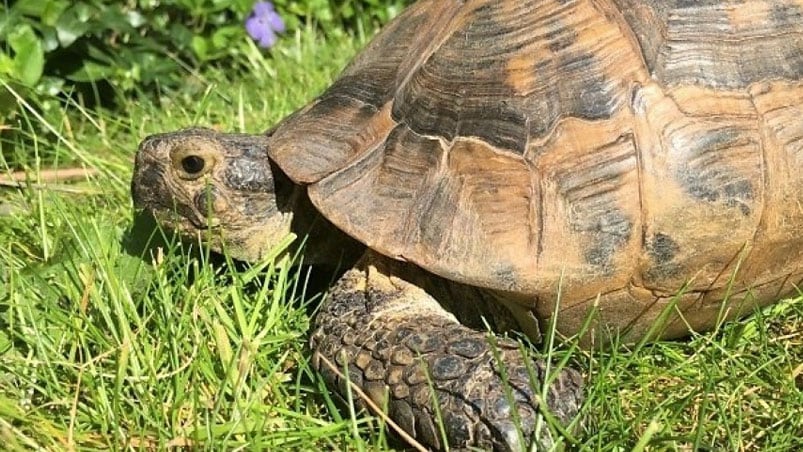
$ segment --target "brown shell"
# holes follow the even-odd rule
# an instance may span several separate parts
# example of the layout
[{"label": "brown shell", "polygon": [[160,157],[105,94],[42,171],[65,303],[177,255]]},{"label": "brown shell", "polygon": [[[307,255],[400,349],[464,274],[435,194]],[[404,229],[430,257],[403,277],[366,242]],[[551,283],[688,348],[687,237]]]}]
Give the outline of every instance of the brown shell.
[{"label": "brown shell", "polygon": [[[443,277],[479,286],[552,299],[560,282],[564,310],[587,307],[601,293],[612,314],[649,308],[642,305],[675,293],[690,279],[685,291],[723,297],[726,290],[771,287],[757,294],[759,301],[788,291],[803,272],[803,0],[718,1],[714,0],[424,0],[415,4],[386,27],[319,98],[279,126],[271,138],[271,157],[296,182],[309,185],[310,198],[323,214],[349,234],[386,255],[412,262]],[[728,286],[738,268],[739,288]],[[548,316],[552,304],[538,308]]]}]

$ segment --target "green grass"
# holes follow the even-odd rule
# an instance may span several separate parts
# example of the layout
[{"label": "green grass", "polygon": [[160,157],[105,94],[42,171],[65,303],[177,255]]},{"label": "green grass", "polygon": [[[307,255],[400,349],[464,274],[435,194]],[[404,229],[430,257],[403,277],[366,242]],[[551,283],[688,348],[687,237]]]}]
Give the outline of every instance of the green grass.
[{"label": "green grass", "polygon": [[[253,49],[240,57],[246,69],[239,74],[210,69],[188,76],[184,89],[153,102],[125,100],[119,111],[87,111],[76,102],[63,111],[38,113],[21,106],[20,121],[5,125],[17,133],[3,135],[0,169],[4,173],[22,166],[29,170],[30,184],[22,189],[0,189],[0,437],[4,449],[143,449],[193,446],[200,449],[383,450],[394,444],[376,419],[361,414],[355,419],[335,407],[308,363],[307,330],[321,294],[306,289],[307,275],[284,261],[258,266],[212,265],[204,253],[134,226],[128,191],[132,160],[138,141],[148,134],[198,124],[229,130],[260,132],[325,88],[363,41],[346,37],[324,39],[310,31],[284,41],[269,60]],[[584,370],[588,384],[584,420],[570,449],[603,450],[797,450],[803,446],[803,297],[778,304],[742,321],[726,324],[717,331],[689,339],[603,353],[574,352],[570,362]],[[95,168],[98,173],[72,185],[36,186],[39,168],[53,166]]]}]

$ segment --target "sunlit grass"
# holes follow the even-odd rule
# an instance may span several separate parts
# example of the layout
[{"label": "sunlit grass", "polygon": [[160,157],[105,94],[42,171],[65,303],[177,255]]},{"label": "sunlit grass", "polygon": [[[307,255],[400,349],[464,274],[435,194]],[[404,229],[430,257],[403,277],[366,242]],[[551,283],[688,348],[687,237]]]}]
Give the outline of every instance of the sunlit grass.
[{"label": "sunlit grass", "polygon": [[[132,160],[138,142],[148,134],[195,125],[258,133],[322,91],[363,41],[345,37],[324,39],[309,30],[287,39],[266,59],[253,47],[237,56],[245,70],[234,72],[211,68],[186,76],[185,89],[153,99],[131,99],[118,111],[85,109],[76,101],[62,111],[42,113],[22,104],[18,122],[5,125],[19,132],[2,142],[1,173],[25,168],[31,177],[23,189],[0,188],[0,282],[0,437],[4,449],[159,449],[181,446],[214,449],[386,449],[389,441],[374,418],[337,409],[310,366],[307,339],[310,317],[322,296],[306,289],[307,273],[285,260],[248,267],[209,262],[210,256],[193,244],[181,244],[134,225],[128,190]],[[604,450],[796,450],[803,445],[803,299],[799,298],[771,307],[745,321],[730,323],[716,332],[682,340],[608,352],[575,352],[571,362],[586,373],[588,401],[584,409],[585,422],[569,449]],[[96,170],[67,190],[37,185],[39,169],[64,166]]]}]

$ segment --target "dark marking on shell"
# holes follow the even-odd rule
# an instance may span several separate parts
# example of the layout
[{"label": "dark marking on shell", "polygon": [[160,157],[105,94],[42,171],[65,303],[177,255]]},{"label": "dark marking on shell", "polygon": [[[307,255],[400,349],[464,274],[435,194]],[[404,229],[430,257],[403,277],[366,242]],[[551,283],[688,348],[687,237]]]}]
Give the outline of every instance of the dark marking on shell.
[{"label": "dark marking on shell", "polygon": [[[434,191],[432,198],[420,211],[421,218],[442,218],[451,220],[454,214],[457,204],[456,194],[450,188],[447,179],[441,179]],[[440,243],[446,240],[450,232],[451,224],[447,221],[420,221],[418,224],[420,237],[420,241],[428,243]]]},{"label": "dark marking on shell", "polygon": [[318,99],[313,108],[309,110],[306,114],[314,117],[325,119],[334,116],[342,115],[346,113],[352,118],[356,120],[360,119],[364,120],[375,114],[379,110],[371,104],[363,104],[360,100],[354,99],[347,95],[335,95],[325,94]]},{"label": "dark marking on shell", "polygon": [[776,3],[767,18],[756,17],[749,26],[742,22],[733,22],[729,16],[729,7],[740,8],[739,4],[714,0],[677,0],[673,1],[651,0],[614,0],[638,39],[646,62],[653,77],[669,87],[691,84],[716,88],[740,89],[759,81],[771,79],[799,80],[803,73],[803,54],[800,50],[803,29],[798,6],[784,2]]},{"label": "dark marking on shell", "polygon": [[[337,108],[338,105],[348,105],[354,100],[372,107],[378,108],[390,99],[391,91],[385,86],[377,86],[375,82],[383,77],[376,77],[371,80],[371,74],[366,73],[362,73],[357,75],[346,75],[340,78],[333,83],[320,98],[321,102],[331,104],[332,108]],[[321,114],[325,114],[326,109],[322,107]]]},{"label": "dark marking on shell", "polygon": [[527,119],[521,111],[509,105],[507,100],[502,99],[497,104],[466,111],[461,114],[457,127],[457,136],[476,136],[493,145],[523,153],[527,143]]},{"label": "dark marking on shell", "polygon": [[634,180],[631,176],[636,170],[636,152],[631,135],[623,135],[615,141],[596,149],[594,153],[564,162],[554,169],[560,171],[553,176],[557,179],[559,194],[564,200],[569,213],[568,222],[580,243],[584,245],[583,256],[588,264],[607,274],[614,271],[614,259],[617,252],[629,242],[633,234],[634,226],[633,211],[629,204],[632,200],[629,188]]},{"label": "dark marking on shell", "polygon": [[369,44],[347,67],[341,75],[320,97],[333,105],[338,103],[337,98],[343,98],[340,103],[351,104],[348,99],[378,108],[390,100],[395,90],[399,66],[411,50],[410,44],[420,32],[420,26],[428,19],[423,15],[407,15],[401,22],[397,21],[392,23]]},{"label": "dark marking on shell", "polygon": [[751,214],[752,210],[750,205],[746,200],[753,200],[754,198],[752,183],[743,179],[735,181],[724,186],[724,193],[726,205],[729,207],[734,207],[739,209],[743,215],[747,216]]},{"label": "dark marking on shell", "polygon": [[730,169],[727,160],[729,151],[736,146],[743,144],[744,136],[740,130],[729,127],[715,129],[695,138],[687,144],[688,148],[679,150],[683,153],[687,152],[687,162],[678,166],[674,175],[680,182],[686,192],[696,199],[707,202],[719,202],[729,207],[737,207],[744,215],[748,215],[752,212],[751,205],[755,197],[753,184],[744,175]]},{"label": "dark marking on shell", "polygon": [[592,120],[605,119],[611,116],[616,107],[615,98],[612,91],[613,87],[605,78],[596,57],[591,54],[578,54],[567,60],[564,66],[574,68],[579,73],[588,73],[591,78],[582,78],[580,84],[569,88],[572,92],[576,93],[575,102],[570,109],[569,115],[583,119]]},{"label": "dark marking on shell", "polygon": [[418,71],[401,91],[391,115],[394,119],[408,123],[411,129],[419,133],[442,136],[450,141],[458,136],[475,136],[495,146],[523,153],[527,141],[526,118],[518,108],[506,102],[514,96],[513,90],[504,83],[506,76],[504,61],[507,53],[516,50],[509,46],[492,53],[481,49],[491,42],[504,42],[503,37],[515,32],[515,24],[497,21],[500,4],[486,3],[470,12],[472,20],[467,21],[464,27],[454,30],[451,35]]},{"label": "dark marking on shell", "polygon": [[546,38],[551,42],[547,45],[552,52],[556,53],[571,46],[576,42],[578,37],[576,29],[567,26],[562,21],[556,20],[552,25],[552,29],[546,34]]},{"label": "dark marking on shell", "polygon": [[[740,200],[749,199],[753,199],[753,191],[752,186],[748,180],[738,180],[728,183],[723,186],[717,186],[710,183],[711,181],[706,177],[697,177],[688,174],[683,178],[685,183],[684,186],[687,192],[697,199],[712,202],[722,201],[730,207],[741,205]],[[745,205],[743,213],[747,215],[750,211],[749,206]]]},{"label": "dark marking on shell", "polygon": [[[616,93],[617,87],[606,78],[599,62],[593,54],[575,51],[570,47],[557,52],[554,59],[537,60],[533,62],[533,71],[535,78],[544,78],[544,84],[550,87],[544,92],[531,95],[527,100],[524,110],[528,112],[530,135],[534,137],[542,137],[551,131],[560,117],[569,116],[587,120],[609,119],[618,107],[620,100]],[[556,80],[548,80],[549,74],[562,74],[561,78]]]},{"label": "dark marking on shell", "polygon": [[[670,1],[663,0],[665,4],[667,4],[669,8],[673,9],[682,8],[695,8],[705,6],[716,6],[722,4],[722,0],[668,0]],[[661,4],[654,0],[647,2],[657,5]]]},{"label": "dark marking on shell", "polygon": [[587,217],[583,222],[576,225],[576,230],[591,237],[586,242],[593,244],[585,250],[584,257],[589,264],[608,272],[613,270],[613,259],[617,251],[628,242],[632,234],[633,223],[621,210],[614,208],[608,211],[597,215]]},{"label": "dark marking on shell", "polygon": [[786,0],[787,1],[780,1],[774,4],[771,9],[770,18],[775,26],[780,30],[788,29],[798,25],[803,21],[803,8],[799,5]]},{"label": "dark marking on shell", "polygon": [[653,285],[660,281],[672,278],[677,275],[680,270],[680,265],[674,262],[675,259],[681,250],[679,245],[666,233],[659,232],[647,238],[645,245],[646,252],[651,262],[645,272],[646,277]]},{"label": "dark marking on shell", "polygon": [[517,275],[515,269],[511,266],[499,266],[493,270],[494,272],[495,280],[498,281],[498,287],[502,287],[506,290],[515,290],[517,283]]},{"label": "dark marking on shell", "polygon": [[646,243],[647,253],[656,264],[660,266],[665,265],[672,261],[679,251],[679,245],[667,234],[659,232],[648,239]]},{"label": "dark marking on shell", "polygon": [[[561,117],[575,117],[590,120],[609,118],[622,102],[618,84],[605,76],[605,67],[586,43],[578,43],[578,31],[564,18],[540,18],[537,13],[552,10],[538,2],[517,2],[515,12],[506,11],[497,3],[487,3],[471,12],[471,20],[453,30],[452,34],[400,89],[392,110],[394,120],[407,123],[416,133],[441,136],[448,140],[461,136],[479,138],[493,146],[523,154],[530,137],[544,137]],[[518,76],[523,85],[514,87],[510,81],[509,62],[521,60],[525,67],[531,65],[531,73]],[[542,27],[552,27],[544,37]],[[544,57],[543,51],[550,53],[552,57]]]}]

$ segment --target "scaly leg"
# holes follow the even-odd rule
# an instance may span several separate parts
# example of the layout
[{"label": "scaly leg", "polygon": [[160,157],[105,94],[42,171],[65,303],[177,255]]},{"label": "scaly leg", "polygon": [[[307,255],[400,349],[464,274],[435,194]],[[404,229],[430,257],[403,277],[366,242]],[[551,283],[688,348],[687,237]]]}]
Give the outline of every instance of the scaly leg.
[{"label": "scaly leg", "polygon": [[[522,450],[532,441],[539,449],[548,447],[553,441],[549,429],[544,426],[538,434],[533,434],[540,414],[538,406],[540,381],[544,381],[545,365],[543,361],[533,362],[522,356],[516,342],[497,338],[491,347],[487,333],[464,327],[424,290],[408,281],[419,279],[411,275],[411,266],[395,262],[369,252],[354,268],[346,273],[331,291],[316,320],[312,343],[315,354],[314,364],[330,386],[345,395],[345,384],[341,377],[346,366],[350,379],[378,405],[387,407],[391,419],[419,441],[435,449],[444,449],[439,420],[450,448],[475,447],[498,450]],[[556,377],[547,391],[546,404],[550,412],[565,425],[577,414],[582,400],[581,377],[575,370],[564,369]],[[528,363],[537,381],[534,388],[527,367]],[[339,369],[337,373],[326,364],[327,360]],[[514,412],[509,401],[511,396],[516,408]],[[507,387],[501,371],[502,367],[507,377]]]}]

